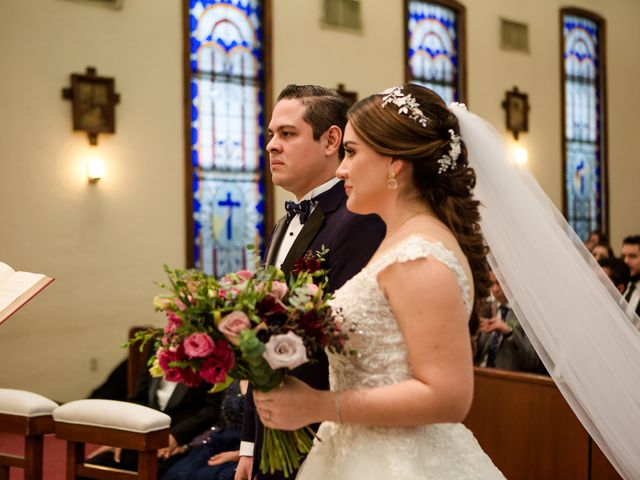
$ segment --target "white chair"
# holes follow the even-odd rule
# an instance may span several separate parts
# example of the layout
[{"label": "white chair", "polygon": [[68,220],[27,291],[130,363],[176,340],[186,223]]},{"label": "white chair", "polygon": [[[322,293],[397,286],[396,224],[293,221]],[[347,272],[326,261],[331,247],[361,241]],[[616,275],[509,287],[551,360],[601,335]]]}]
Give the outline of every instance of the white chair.
[{"label": "white chair", "polygon": [[[67,480],[73,480],[79,477],[98,479],[119,479],[128,478],[144,480],[155,480],[157,476],[157,449],[168,445],[169,431],[171,420],[169,416],[159,411],[133,403],[110,400],[88,399],[70,402],[59,407],[53,411],[54,426],[56,437],[67,441]],[[138,452],[138,471],[134,473],[125,470],[92,465],[85,463],[85,447],[87,443],[106,445],[134,450]]]},{"label": "white chair", "polygon": [[9,480],[9,470],[11,466],[24,469],[24,480],[41,480],[43,469],[43,434],[53,433],[53,424],[52,413],[59,405],[45,397],[28,391],[0,388],[0,432],[24,435],[25,440],[24,449],[24,456],[19,456],[0,453],[0,480]]}]

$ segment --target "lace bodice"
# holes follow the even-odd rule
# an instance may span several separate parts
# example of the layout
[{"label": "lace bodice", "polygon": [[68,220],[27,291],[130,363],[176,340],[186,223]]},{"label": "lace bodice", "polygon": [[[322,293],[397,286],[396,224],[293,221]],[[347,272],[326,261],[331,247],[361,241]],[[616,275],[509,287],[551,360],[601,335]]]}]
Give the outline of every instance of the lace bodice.
[{"label": "lace bodice", "polygon": [[340,315],[349,334],[349,346],[356,351],[356,355],[348,356],[330,355],[330,381],[333,390],[362,387],[372,387],[398,383],[411,377],[405,342],[386,298],[378,286],[377,275],[392,263],[411,261],[422,258],[433,258],[450,268],[458,281],[466,308],[470,313],[472,303],[469,282],[462,267],[453,252],[445,248],[441,242],[430,241],[423,237],[415,235],[400,242],[381,254],[337,291],[331,305]]}]

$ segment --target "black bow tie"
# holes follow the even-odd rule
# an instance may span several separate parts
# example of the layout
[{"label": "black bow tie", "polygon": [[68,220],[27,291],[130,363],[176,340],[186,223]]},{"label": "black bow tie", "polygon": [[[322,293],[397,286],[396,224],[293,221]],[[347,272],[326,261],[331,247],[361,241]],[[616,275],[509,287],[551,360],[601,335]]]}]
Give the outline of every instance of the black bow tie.
[{"label": "black bow tie", "polygon": [[287,212],[287,216],[290,221],[295,215],[299,215],[300,224],[304,224],[308,218],[316,202],[312,200],[304,200],[298,203],[291,201],[285,201],[285,208]]}]

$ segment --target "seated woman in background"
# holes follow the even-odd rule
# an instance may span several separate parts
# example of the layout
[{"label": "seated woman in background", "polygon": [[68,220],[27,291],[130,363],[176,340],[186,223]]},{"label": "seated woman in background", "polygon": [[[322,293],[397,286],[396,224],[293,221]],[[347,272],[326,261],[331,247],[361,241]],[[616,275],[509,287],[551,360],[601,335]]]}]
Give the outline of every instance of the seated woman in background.
[{"label": "seated woman in background", "polygon": [[593,246],[590,251],[596,261],[600,261],[601,259],[606,258],[612,259],[615,257],[612,248],[606,243],[600,242]]},{"label": "seated woman in background", "polygon": [[193,440],[185,450],[189,450],[188,454],[171,468],[162,476],[162,480],[182,480],[186,479],[201,480],[233,480],[239,456],[240,435],[241,431],[244,396],[247,386],[246,381],[234,381],[226,390],[222,403],[219,421],[207,431]]},{"label": "seated woman in background", "polygon": [[611,257],[606,257],[598,260],[600,266],[611,280],[618,290],[622,293],[624,292],[629,281],[630,275],[629,268],[622,259]]}]

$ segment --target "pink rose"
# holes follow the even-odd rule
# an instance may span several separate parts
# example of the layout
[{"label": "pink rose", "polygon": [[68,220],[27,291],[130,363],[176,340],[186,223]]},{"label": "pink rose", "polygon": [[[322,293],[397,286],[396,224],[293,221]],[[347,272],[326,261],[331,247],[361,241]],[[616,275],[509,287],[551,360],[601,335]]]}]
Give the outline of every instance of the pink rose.
[{"label": "pink rose", "polygon": [[249,271],[245,270],[239,270],[237,273],[238,276],[242,279],[246,281],[251,280],[249,279],[253,278],[253,273]]},{"label": "pink rose", "polygon": [[247,315],[241,311],[233,311],[222,318],[218,326],[219,331],[232,343],[236,346],[241,331],[250,328],[250,321]]},{"label": "pink rose", "polygon": [[301,338],[290,330],[287,334],[276,335],[272,335],[269,340],[265,345],[265,349],[263,356],[272,369],[284,368],[293,369],[309,361],[306,354],[306,349]]},{"label": "pink rose", "polygon": [[210,384],[214,384],[222,382],[226,379],[229,371],[233,368],[234,362],[234,356],[228,345],[222,340],[217,340],[215,343],[215,353],[203,361],[200,367],[200,377]]},{"label": "pink rose", "polygon": [[271,294],[277,298],[281,300],[283,299],[286,294],[288,290],[288,287],[286,283],[278,281],[273,281],[271,285]]},{"label": "pink rose", "polygon": [[184,340],[184,350],[187,356],[193,358],[200,358],[205,357],[213,353],[215,349],[214,343],[210,336],[204,333],[197,332],[191,335]]}]

